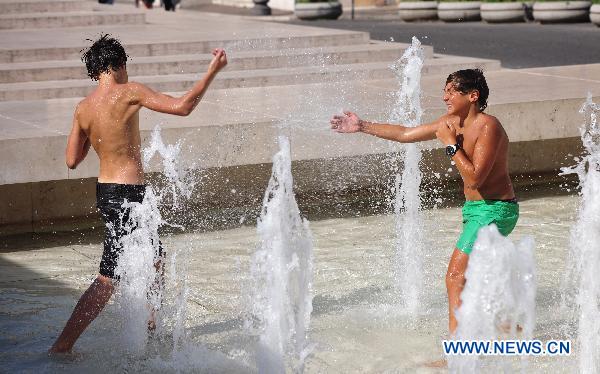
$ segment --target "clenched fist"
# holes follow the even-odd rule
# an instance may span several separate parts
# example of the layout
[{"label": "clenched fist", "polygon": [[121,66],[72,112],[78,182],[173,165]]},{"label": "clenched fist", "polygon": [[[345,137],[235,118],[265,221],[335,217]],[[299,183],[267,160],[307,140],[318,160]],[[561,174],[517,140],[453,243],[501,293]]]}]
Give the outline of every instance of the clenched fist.
[{"label": "clenched fist", "polygon": [[227,65],[227,57],[224,49],[218,48],[217,48],[212,51],[213,56],[214,56],[209,66],[209,71],[216,73],[218,72]]}]

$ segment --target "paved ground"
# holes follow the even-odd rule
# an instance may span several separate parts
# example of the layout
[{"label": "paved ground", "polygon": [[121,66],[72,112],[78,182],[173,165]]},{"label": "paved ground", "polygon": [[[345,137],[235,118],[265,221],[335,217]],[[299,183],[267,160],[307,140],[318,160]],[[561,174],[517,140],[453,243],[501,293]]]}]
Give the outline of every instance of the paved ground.
[{"label": "paved ground", "polygon": [[533,23],[493,25],[482,23],[447,24],[440,22],[417,23],[413,24],[405,23],[398,20],[391,21],[371,20],[348,20],[303,22],[295,20],[288,23],[370,32],[372,39],[387,40],[410,43],[412,36],[417,36],[424,44],[433,46],[436,53],[475,57],[501,60],[503,68],[516,68],[539,67],[597,63],[600,62],[600,54],[597,47],[600,42],[600,29],[592,24],[544,25]]}]

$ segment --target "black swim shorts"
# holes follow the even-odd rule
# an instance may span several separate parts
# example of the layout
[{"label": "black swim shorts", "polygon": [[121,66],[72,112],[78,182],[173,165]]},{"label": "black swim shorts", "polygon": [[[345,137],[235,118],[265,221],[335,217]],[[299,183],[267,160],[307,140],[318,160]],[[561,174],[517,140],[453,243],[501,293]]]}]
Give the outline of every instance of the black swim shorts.
[{"label": "black swim shorts", "polygon": [[[99,273],[104,276],[115,279],[116,278],[114,272],[118,262],[119,257],[122,252],[122,237],[128,234],[136,228],[135,223],[131,221],[129,216],[130,208],[123,207],[124,201],[142,203],[144,197],[146,186],[142,185],[119,184],[109,183],[97,183],[96,193],[97,201],[97,207],[105,224],[105,228],[104,249],[100,265],[100,269]],[[159,256],[163,256],[162,246],[159,242]]]}]

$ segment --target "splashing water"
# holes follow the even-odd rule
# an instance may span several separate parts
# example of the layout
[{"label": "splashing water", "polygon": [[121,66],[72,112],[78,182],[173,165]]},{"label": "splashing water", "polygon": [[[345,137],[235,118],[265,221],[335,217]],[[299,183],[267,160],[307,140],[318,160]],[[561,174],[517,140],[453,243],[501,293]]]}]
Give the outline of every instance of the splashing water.
[{"label": "splashing water", "polygon": [[310,350],[307,340],[307,331],[312,310],[312,283],[313,255],[312,236],[307,220],[301,218],[293,190],[290,147],[289,140],[281,135],[278,139],[280,150],[273,158],[273,171],[264,197],[262,211],[257,226],[260,244],[252,259],[252,275],[256,283],[256,294],[253,300],[253,311],[262,331],[260,337],[257,358],[257,365],[260,373],[282,373],[289,369],[298,372],[303,371],[304,361]]},{"label": "splashing water", "polygon": [[119,303],[124,321],[124,327],[122,337],[126,347],[134,353],[143,353],[147,338],[147,324],[151,316],[151,311],[159,309],[161,296],[160,289],[156,287],[157,273],[154,264],[159,254],[159,246],[158,229],[162,223],[162,218],[158,209],[158,200],[151,187],[146,189],[143,203],[126,202],[122,205],[130,210],[128,228],[129,233],[121,238],[121,243],[123,250],[114,273],[119,277]]},{"label": "splashing water", "polygon": [[[173,145],[169,144],[164,144],[161,134],[161,128],[157,125],[152,132],[149,144],[143,151],[143,161],[144,167],[148,167],[153,157],[158,154],[162,161],[162,173],[167,178],[172,200],[173,208],[177,208],[179,204],[179,197],[189,199],[197,182],[189,171],[195,169],[197,165],[191,165],[189,169],[184,169],[179,161],[181,150],[181,142],[179,141]],[[165,195],[160,198],[164,199]]]},{"label": "splashing water", "polygon": [[581,129],[581,138],[587,154],[573,167],[562,169],[562,174],[578,174],[581,199],[576,224],[572,227],[570,242],[571,250],[569,255],[566,276],[562,291],[564,303],[571,308],[572,313],[578,320],[579,369],[581,373],[600,373],[600,280],[597,275],[600,268],[600,203],[600,126],[598,119],[600,112],[600,105],[593,103],[591,93],[579,111],[585,116],[585,122]]},{"label": "splashing water", "polygon": [[[418,144],[404,144],[404,168],[401,174],[397,172],[394,185],[395,199],[394,203],[396,234],[396,241],[395,288],[400,295],[408,311],[415,314],[419,307],[419,294],[422,288],[422,267],[421,260],[424,246],[426,246],[421,209],[420,187],[422,176],[419,166],[422,155]],[[413,37],[411,46],[406,50],[401,58],[391,67],[396,74],[400,83],[400,90],[397,96],[397,101],[389,121],[409,127],[414,127],[420,125],[423,112],[421,105],[421,91],[420,80],[424,57],[423,49],[418,39]],[[400,163],[400,156],[391,162],[397,167]]]},{"label": "splashing water", "polygon": [[[160,127],[156,126],[152,133],[148,147],[143,150],[143,166],[147,168],[154,155],[158,154],[162,158],[163,173],[167,180],[168,188],[157,193],[152,186],[146,186],[143,203],[127,202],[122,206],[129,209],[128,234],[122,237],[121,244],[123,250],[114,273],[119,277],[117,301],[123,315],[124,327],[122,333],[124,345],[129,351],[140,354],[144,352],[148,336],[147,325],[150,319],[161,318],[153,313],[162,309],[164,281],[161,267],[165,265],[160,257],[160,243],[158,231],[161,226],[171,225],[162,218],[160,207],[169,195],[175,209],[181,198],[188,198],[192,193],[194,182],[186,171],[180,168],[178,161],[180,153],[180,143],[166,146],[162,140]],[[185,318],[185,297],[188,291],[185,281],[186,271],[176,271],[183,266],[176,265],[177,252],[171,256],[171,268],[173,272],[171,282],[180,285],[175,302],[174,329],[175,347],[182,341]]]},{"label": "splashing water", "polygon": [[[525,237],[517,246],[508,238],[501,235],[494,224],[481,229],[469,259],[465,287],[461,295],[462,304],[456,312],[457,323],[456,340],[496,340],[515,336],[520,328],[518,339],[531,339],[535,324],[536,271],[534,253],[534,241],[532,237]],[[466,356],[449,356],[449,370],[455,373],[479,373],[483,368],[498,372],[515,372],[527,365],[524,358],[516,364],[521,368],[512,367],[513,362],[505,358],[483,360],[475,354]]]}]

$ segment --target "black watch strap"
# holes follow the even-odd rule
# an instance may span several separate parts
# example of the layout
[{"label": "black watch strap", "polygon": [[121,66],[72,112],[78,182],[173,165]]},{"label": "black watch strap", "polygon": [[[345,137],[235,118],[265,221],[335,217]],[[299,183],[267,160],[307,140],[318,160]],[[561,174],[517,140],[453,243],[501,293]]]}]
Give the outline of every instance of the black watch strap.
[{"label": "black watch strap", "polygon": [[446,150],[446,155],[449,155],[447,156],[452,157],[461,149],[460,144],[456,143],[456,144],[447,146],[445,152]]}]

